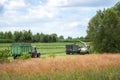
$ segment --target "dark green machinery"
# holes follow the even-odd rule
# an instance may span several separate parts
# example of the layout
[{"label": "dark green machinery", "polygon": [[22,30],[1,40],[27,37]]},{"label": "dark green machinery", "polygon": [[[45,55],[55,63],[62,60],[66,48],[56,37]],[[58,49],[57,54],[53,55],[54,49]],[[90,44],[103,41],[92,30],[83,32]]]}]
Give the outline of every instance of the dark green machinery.
[{"label": "dark green machinery", "polygon": [[80,48],[79,50],[80,47],[79,46],[74,44],[69,44],[71,45],[66,45],[66,54],[70,54],[70,53],[74,54],[75,53],[80,53]]},{"label": "dark green machinery", "polygon": [[18,56],[22,55],[23,54],[27,54],[25,53],[31,54],[31,57],[40,57],[40,53],[38,53],[35,47],[31,47],[33,46],[29,43],[13,43],[11,46],[11,51],[12,55],[14,58],[14,59]]},{"label": "dark green machinery", "polygon": [[89,48],[91,47],[84,42],[80,41],[81,44],[82,42],[83,46],[81,48],[79,45],[73,44],[66,45],[66,54],[71,54],[69,53],[75,54],[73,53],[84,54],[89,54]]}]

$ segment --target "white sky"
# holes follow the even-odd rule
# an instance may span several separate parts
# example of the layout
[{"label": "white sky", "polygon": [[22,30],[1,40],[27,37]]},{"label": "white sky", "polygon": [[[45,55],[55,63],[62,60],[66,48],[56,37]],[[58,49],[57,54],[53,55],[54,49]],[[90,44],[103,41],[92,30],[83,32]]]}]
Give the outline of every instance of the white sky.
[{"label": "white sky", "polygon": [[100,9],[108,8],[113,6],[120,0],[0,0],[0,31],[11,31],[30,30],[34,33],[38,33],[36,32],[42,33],[40,32],[47,34],[55,33],[59,35],[58,36],[62,35],[65,37],[69,36],[74,37],[86,36],[86,32],[89,20],[96,14],[96,10],[97,11]]}]

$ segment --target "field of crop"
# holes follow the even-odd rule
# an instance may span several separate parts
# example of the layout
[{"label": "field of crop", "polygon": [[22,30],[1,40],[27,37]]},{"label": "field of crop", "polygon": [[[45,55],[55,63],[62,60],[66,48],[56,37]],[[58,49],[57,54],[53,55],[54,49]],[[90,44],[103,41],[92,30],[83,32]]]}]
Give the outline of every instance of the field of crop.
[{"label": "field of crop", "polygon": [[76,55],[66,56],[51,58],[42,59],[36,58],[38,59],[19,60],[10,63],[6,63],[0,64],[0,79],[3,80],[120,80],[120,54],[92,54],[90,55]]},{"label": "field of crop", "polygon": [[[65,45],[71,43],[33,43],[32,46],[36,46],[39,52],[41,52],[41,58],[30,59],[24,60],[15,60],[9,63],[0,63],[0,80],[120,80],[120,54],[99,54],[81,55],[67,55],[66,57],[65,50]],[[10,45],[12,44],[0,44],[0,50],[3,49],[10,49]]]}]

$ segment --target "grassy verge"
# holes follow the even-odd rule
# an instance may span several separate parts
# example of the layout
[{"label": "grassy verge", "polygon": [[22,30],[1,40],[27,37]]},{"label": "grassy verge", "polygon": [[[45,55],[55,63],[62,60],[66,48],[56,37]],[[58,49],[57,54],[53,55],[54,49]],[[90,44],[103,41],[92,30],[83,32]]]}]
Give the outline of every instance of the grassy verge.
[{"label": "grassy verge", "polygon": [[50,58],[42,59],[38,58],[25,60],[17,60],[13,62],[9,63],[6,63],[0,64],[0,80],[120,80],[120,54],[93,54],[91,55],[75,55],[59,57],[54,57],[53,55],[49,55],[53,57],[54,58]]},{"label": "grassy verge", "polygon": [[0,73],[0,79],[3,80],[120,80],[120,66],[118,67],[108,67],[100,69],[90,69],[82,70],[72,71],[62,72],[58,72],[43,74],[29,74],[31,75],[22,74],[6,73],[2,72],[4,73]]}]

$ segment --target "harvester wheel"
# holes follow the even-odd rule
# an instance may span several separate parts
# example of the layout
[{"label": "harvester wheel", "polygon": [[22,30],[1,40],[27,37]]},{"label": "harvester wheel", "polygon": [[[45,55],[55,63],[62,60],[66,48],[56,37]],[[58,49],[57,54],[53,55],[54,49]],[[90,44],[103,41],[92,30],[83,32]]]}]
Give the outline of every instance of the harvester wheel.
[{"label": "harvester wheel", "polygon": [[86,53],[89,54],[89,52]]}]

